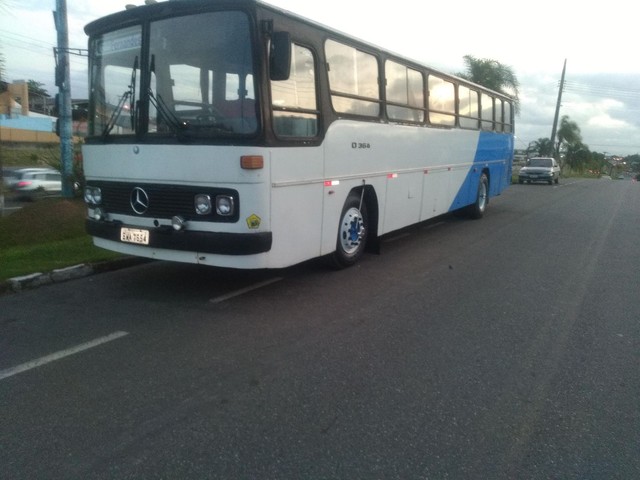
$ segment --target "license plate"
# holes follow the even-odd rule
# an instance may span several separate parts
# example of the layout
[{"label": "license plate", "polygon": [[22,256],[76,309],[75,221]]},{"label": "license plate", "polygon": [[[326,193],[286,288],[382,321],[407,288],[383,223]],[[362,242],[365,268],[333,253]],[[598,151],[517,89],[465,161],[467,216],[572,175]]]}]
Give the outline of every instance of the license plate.
[{"label": "license plate", "polygon": [[149,244],[149,230],[135,229],[123,227],[121,229],[121,233],[120,238],[122,242],[132,243],[136,244],[147,245]]}]

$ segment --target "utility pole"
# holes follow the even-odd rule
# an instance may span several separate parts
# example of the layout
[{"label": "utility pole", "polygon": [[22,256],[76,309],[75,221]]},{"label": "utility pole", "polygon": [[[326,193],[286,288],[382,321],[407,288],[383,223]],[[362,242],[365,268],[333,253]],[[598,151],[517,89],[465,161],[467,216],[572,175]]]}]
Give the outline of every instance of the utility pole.
[{"label": "utility pole", "polygon": [[60,150],[62,173],[62,195],[66,198],[73,198],[72,180],[73,172],[73,154],[72,119],[69,54],[67,11],[66,0],[56,0],[56,9],[53,13],[57,34],[56,65],[56,85],[59,89],[58,99],[59,131],[61,149]]},{"label": "utility pole", "polygon": [[562,95],[563,91],[567,60],[565,59],[564,63],[560,82],[558,95],[555,113],[554,119],[551,136],[551,141],[554,151],[554,156],[558,161],[559,150],[555,146],[555,140],[557,132],[558,121]]}]

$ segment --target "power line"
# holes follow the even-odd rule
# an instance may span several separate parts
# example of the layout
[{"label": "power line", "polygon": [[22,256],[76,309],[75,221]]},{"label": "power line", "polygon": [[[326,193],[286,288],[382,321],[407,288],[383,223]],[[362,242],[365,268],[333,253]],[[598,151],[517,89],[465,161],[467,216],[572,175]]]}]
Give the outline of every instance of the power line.
[{"label": "power line", "polygon": [[603,96],[625,100],[640,100],[640,90],[630,89],[607,85],[595,85],[582,83],[574,81],[565,81],[565,90],[580,94],[602,97]]}]

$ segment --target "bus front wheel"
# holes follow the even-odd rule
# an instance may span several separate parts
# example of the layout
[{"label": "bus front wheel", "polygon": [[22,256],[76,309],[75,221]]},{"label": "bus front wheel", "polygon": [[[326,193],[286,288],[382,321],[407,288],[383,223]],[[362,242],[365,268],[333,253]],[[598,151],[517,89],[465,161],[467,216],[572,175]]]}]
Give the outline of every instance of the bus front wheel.
[{"label": "bus front wheel", "polygon": [[352,193],[347,199],[341,213],[335,252],[332,257],[334,266],[338,268],[344,268],[352,266],[359,260],[363,253],[365,248],[368,236],[368,218],[366,205],[361,199],[361,195]]}]

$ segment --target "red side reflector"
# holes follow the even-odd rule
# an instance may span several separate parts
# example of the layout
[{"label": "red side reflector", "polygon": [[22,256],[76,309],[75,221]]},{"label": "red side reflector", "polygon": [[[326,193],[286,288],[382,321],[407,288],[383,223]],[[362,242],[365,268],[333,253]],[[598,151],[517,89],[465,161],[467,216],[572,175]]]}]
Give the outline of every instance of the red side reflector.
[{"label": "red side reflector", "polygon": [[20,188],[28,186],[32,184],[32,182],[30,181],[20,181],[17,183],[17,187]]},{"label": "red side reflector", "polygon": [[389,173],[387,176],[388,179],[394,179],[398,177],[398,174],[396,173]]},{"label": "red side reflector", "polygon": [[251,155],[247,156],[241,156],[241,167],[244,169],[260,169],[264,168],[264,161],[263,156],[257,155]]}]

